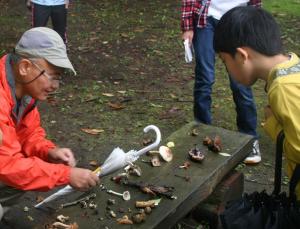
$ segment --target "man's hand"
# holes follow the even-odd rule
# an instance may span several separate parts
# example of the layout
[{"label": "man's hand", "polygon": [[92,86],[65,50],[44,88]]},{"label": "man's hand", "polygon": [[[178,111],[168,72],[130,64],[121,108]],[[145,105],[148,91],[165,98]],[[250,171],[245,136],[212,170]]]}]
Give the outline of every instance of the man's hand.
[{"label": "man's hand", "polygon": [[86,169],[78,168],[71,168],[70,177],[70,184],[73,188],[83,192],[87,191],[91,188],[99,184],[100,180],[98,176],[90,170]]},{"label": "man's hand", "polygon": [[68,148],[56,148],[49,150],[48,157],[50,162],[57,163],[62,163],[69,166],[74,167],[76,164],[76,162],[72,151]]},{"label": "man's hand", "polygon": [[183,41],[184,40],[188,39],[189,41],[190,46],[192,43],[194,33],[193,30],[190,30],[183,32],[182,37]]}]

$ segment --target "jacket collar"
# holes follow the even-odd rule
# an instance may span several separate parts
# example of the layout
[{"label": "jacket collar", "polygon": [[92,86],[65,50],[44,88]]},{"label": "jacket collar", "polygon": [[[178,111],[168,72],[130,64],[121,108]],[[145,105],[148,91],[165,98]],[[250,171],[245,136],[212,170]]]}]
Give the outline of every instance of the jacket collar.
[{"label": "jacket collar", "polygon": [[11,93],[12,98],[14,103],[12,111],[12,115],[14,119],[17,123],[18,124],[23,116],[29,111],[27,110],[33,108],[36,104],[35,100],[30,96],[26,95],[24,96],[19,100],[17,100],[16,95],[16,91],[15,80],[11,64],[12,60],[11,61],[11,56],[12,55],[8,54],[6,60],[6,73],[7,81],[10,87]]}]

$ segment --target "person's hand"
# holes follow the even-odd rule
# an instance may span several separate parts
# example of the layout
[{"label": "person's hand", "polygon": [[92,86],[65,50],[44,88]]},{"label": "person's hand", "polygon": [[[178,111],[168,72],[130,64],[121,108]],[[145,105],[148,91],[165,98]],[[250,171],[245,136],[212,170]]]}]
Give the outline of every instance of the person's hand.
[{"label": "person's hand", "polygon": [[192,43],[194,33],[193,30],[190,30],[183,32],[182,37],[183,41],[184,40],[188,39],[189,41],[190,46]]},{"label": "person's hand", "polygon": [[265,105],[264,112],[265,116],[265,120],[266,120],[271,116],[273,116],[273,113],[270,106],[268,104],[266,107]]},{"label": "person's hand", "polygon": [[86,169],[78,168],[71,168],[70,177],[70,184],[74,189],[85,192],[86,191],[87,191],[91,188],[99,184],[100,180],[98,176],[90,170]]},{"label": "person's hand", "polygon": [[50,162],[57,163],[62,163],[69,166],[74,167],[76,164],[76,162],[72,151],[68,148],[56,148],[49,150],[48,157]]}]

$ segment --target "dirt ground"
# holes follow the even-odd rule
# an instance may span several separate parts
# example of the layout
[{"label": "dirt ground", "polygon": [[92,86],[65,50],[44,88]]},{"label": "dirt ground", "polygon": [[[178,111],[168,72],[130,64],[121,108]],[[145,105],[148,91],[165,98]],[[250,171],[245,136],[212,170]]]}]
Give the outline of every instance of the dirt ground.
[{"label": "dirt ground", "polygon": [[[70,147],[74,152],[80,166],[93,169],[89,164],[93,159],[100,164],[111,150],[118,145],[125,150],[142,148],[142,139],[149,136],[143,135],[143,128],[150,124],[154,124],[161,128],[163,139],[183,125],[193,120],[192,110],[193,66],[184,62],[183,48],[179,29],[180,1],[169,0],[159,1],[120,0],[116,1],[74,0],[68,15],[68,47],[70,56],[79,76],[65,75],[62,86],[46,103],[40,104],[40,108],[43,125],[51,139],[61,146]],[[272,190],[274,146],[263,132],[259,126],[262,121],[263,107],[266,103],[266,96],[263,90],[264,84],[259,82],[253,86],[259,116],[258,129],[261,135],[260,143],[263,160],[258,166],[246,166],[242,164],[237,168],[245,173],[245,192],[264,189]],[[0,56],[11,51],[21,34],[30,27],[30,13],[25,7],[24,1],[14,0],[7,1],[0,0]],[[216,81],[213,94],[213,125],[235,130],[235,111],[224,67],[218,60],[216,67]],[[286,15],[275,15],[281,25],[284,43],[288,49],[300,54],[300,45],[297,39],[300,33],[299,18]],[[29,194],[20,206],[24,207],[39,194]],[[87,134],[81,129],[97,129],[100,133],[95,135]],[[17,221],[10,215],[7,220],[11,223]],[[287,184],[286,178],[283,178],[283,185]],[[32,220],[27,216],[28,221]]]}]

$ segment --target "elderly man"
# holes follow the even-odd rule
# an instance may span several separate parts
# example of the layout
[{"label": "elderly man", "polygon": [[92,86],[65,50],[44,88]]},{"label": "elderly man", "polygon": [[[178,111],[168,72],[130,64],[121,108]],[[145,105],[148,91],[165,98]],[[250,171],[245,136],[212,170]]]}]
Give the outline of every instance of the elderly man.
[{"label": "elderly man", "polygon": [[16,197],[20,196],[27,190],[47,191],[57,186],[69,184],[74,188],[81,191],[85,191],[94,186],[99,182],[99,178],[89,170],[75,167],[75,160],[71,149],[58,147],[53,143],[45,138],[45,132],[40,123],[40,116],[36,106],[37,100],[46,100],[49,94],[58,89],[60,80],[64,70],[68,69],[76,73],[72,65],[67,56],[66,47],[62,39],[57,32],[51,29],[43,27],[36,27],[25,32],[16,46],[14,53],[3,56],[0,60],[0,104],[1,104],[0,115],[0,219],[10,206],[16,201]]}]

